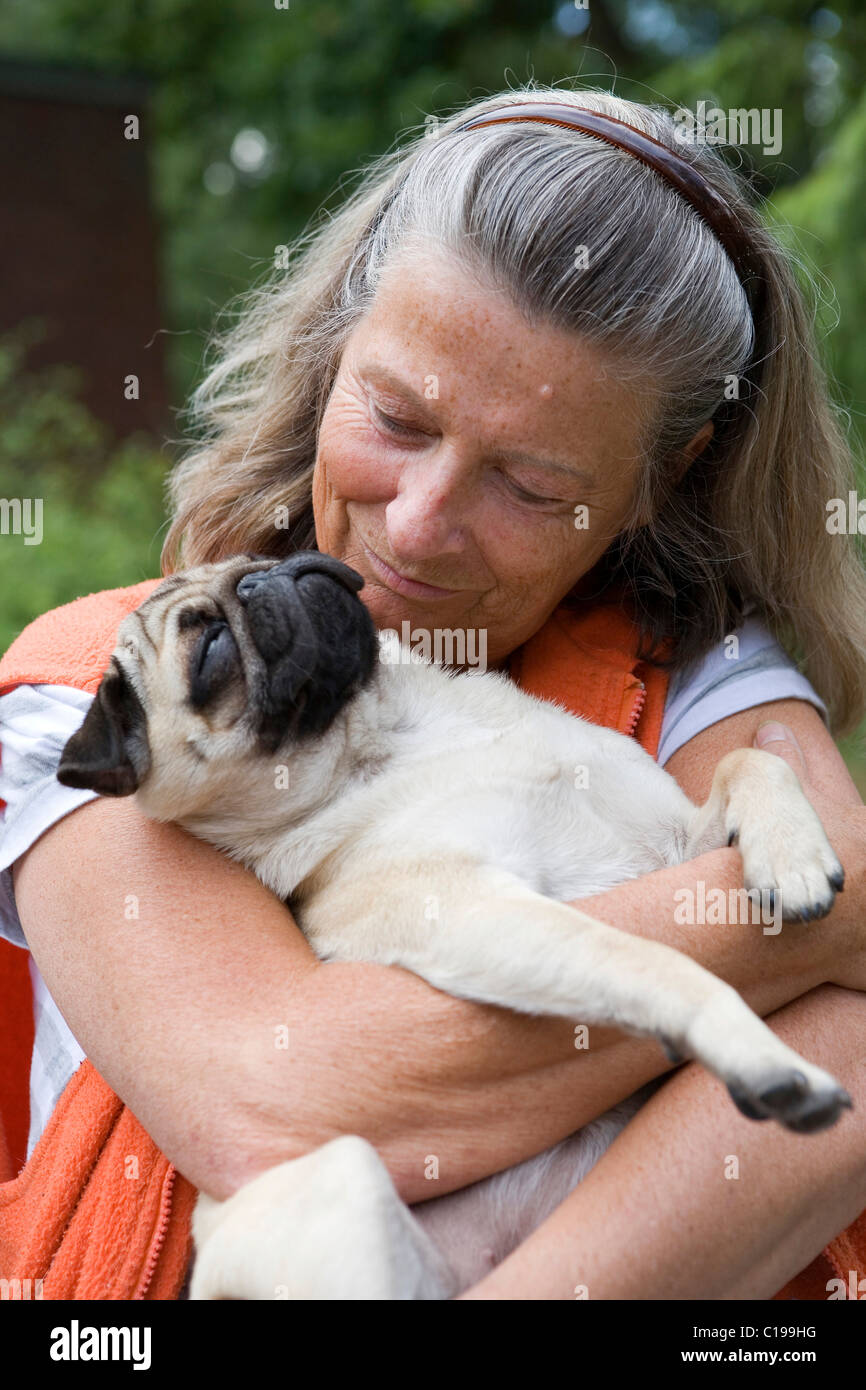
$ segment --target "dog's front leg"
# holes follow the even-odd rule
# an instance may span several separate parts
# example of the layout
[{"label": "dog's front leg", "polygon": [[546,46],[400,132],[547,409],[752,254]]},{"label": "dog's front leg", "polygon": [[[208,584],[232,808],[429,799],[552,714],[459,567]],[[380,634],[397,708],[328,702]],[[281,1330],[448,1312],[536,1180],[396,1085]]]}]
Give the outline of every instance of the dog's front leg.
[{"label": "dog's front leg", "polygon": [[836,893],[844,884],[844,870],[830,844],[816,812],[808,800],[793,769],[782,759],[758,749],[736,749],[725,756],[717,765],[707,803],[696,809],[690,826],[685,854],[687,860],[735,843],[743,860],[745,890],[767,894],[766,906],[784,921],[808,920],[826,915],[831,910]]},{"label": "dog's front leg", "polygon": [[458,1284],[439,1252],[400,1199],[387,1170],[374,1148],[361,1137],[343,1136],[306,1155],[268,1169],[221,1203],[201,1193],[194,1209],[192,1226],[196,1252],[190,1288],[191,1300],[429,1300],[450,1298]]}]

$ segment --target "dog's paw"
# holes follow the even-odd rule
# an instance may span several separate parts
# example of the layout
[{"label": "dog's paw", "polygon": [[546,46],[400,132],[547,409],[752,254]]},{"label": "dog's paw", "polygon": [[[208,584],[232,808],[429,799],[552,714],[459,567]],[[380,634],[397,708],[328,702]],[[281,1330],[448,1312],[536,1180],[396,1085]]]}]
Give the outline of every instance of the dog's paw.
[{"label": "dog's paw", "polygon": [[748,1083],[742,1080],[728,1083],[728,1090],[737,1107],[747,1118],[759,1121],[775,1119],[788,1129],[800,1133],[813,1133],[832,1126],[839,1118],[843,1109],[852,1108],[851,1096],[828,1074],[814,1067],[777,1067],[768,1068],[758,1080]]},{"label": "dog's paw", "polygon": [[680,1051],[699,1060],[725,1085],[741,1113],[754,1121],[773,1119],[793,1132],[812,1133],[836,1124],[843,1110],[852,1108],[852,1099],[836,1078],[785,1044],[745,1003],[733,989],[720,983],[714,997],[693,1016],[680,1038],[670,1040]]},{"label": "dog's paw", "polygon": [[844,888],[844,869],[827,838],[819,818],[799,786],[790,790],[782,814],[770,818],[748,817],[739,825],[729,825],[728,843],[736,844],[742,856],[745,888],[760,893],[760,901],[774,916],[779,913],[783,922],[809,921],[826,916],[833,907],[836,894]]}]

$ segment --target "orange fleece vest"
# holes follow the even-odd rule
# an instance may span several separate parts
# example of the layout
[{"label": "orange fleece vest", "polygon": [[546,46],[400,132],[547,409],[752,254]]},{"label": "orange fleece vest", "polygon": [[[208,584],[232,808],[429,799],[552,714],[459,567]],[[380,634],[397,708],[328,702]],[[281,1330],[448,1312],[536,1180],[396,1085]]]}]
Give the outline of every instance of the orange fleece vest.
[{"label": "orange fleece vest", "polygon": [[[29,1076],[33,1037],[32,1000],[26,952],[0,941],[0,1014],[6,1022],[0,1064],[0,1279],[41,1280],[44,1299],[177,1299],[191,1254],[190,1218],[197,1191],[166,1159],[126,1105],[111,1090],[88,1059],[83,1062],[66,1087],[29,1161],[25,1164],[29,1111]],[[656,757],[668,680],[667,674],[635,660],[636,630],[631,616],[618,606],[599,605],[580,615],[558,608],[541,630],[511,657],[509,674],[522,689],[560,704],[595,723],[633,736]],[[21,633],[0,662],[0,693],[24,683],[66,684],[94,694],[108,664],[120,620],[144,601],[160,581],[153,579],[125,588],[89,595],[40,616]],[[775,1298],[826,1299],[829,1278],[866,1275],[866,1213]]]}]

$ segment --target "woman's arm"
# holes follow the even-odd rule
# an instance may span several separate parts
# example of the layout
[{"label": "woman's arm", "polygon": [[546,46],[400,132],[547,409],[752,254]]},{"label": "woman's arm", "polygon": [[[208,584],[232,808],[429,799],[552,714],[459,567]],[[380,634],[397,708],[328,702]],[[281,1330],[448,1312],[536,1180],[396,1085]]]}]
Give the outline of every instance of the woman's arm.
[{"label": "woman's arm", "polygon": [[[838,749],[814,706],[796,698],[762,704],[717,722],[691,739],[669,759],[665,768],[697,805],[707,800],[717,765],[729,751],[752,746],[759,725],[773,721],[791,728],[803,753],[802,762],[792,748],[788,758],[846,870],[845,889],[830,914],[818,923],[784,924],[780,932],[766,938],[771,944],[770,952],[761,952],[760,977],[755,977],[754,935],[763,933],[756,923],[724,927],[674,923],[675,893],[685,866],[633,881],[608,893],[577,901],[575,905],[608,923],[635,934],[665,940],[734,986],[762,1017],[799,995],[789,993],[780,1001],[775,976],[797,971],[799,961],[805,965],[802,995],[815,983],[830,982],[858,990],[866,988],[866,807]],[[700,873],[707,889],[742,887],[742,861],[738,851],[732,850],[733,860],[707,855],[689,862],[689,871],[713,862],[723,866],[721,873]],[[831,956],[820,963],[823,979],[815,980],[809,942],[819,946],[818,937],[827,929]],[[670,884],[670,893],[655,892],[652,915],[645,911],[644,887],[653,881]],[[667,924],[660,935],[656,913],[666,910]],[[742,955],[739,967],[730,950],[732,937]]]},{"label": "woman's arm", "polygon": [[[360,1133],[377,1147],[407,1202],[431,1197],[423,1160],[431,1151],[441,1155],[438,1196],[541,1151],[670,1067],[657,1044],[594,1028],[590,1050],[575,1051],[572,1025],[452,999],[402,969],[317,961],[285,907],[247,871],[177,827],[148,821],[130,801],[99,800],[80,808],[47,831],[15,867],[18,912],[38,967],[76,1037],[101,1074],[131,1108],[162,1150],[195,1185],[221,1199],[265,1168],[344,1133]],[[695,934],[685,947],[739,989],[753,1007],[767,1013],[832,978],[833,961],[849,929],[840,907],[857,908],[854,884],[816,932]],[[739,887],[741,869],[738,851],[725,849],[640,880],[639,917],[628,907],[624,924],[660,940],[677,941],[669,910],[673,888],[705,882]],[[632,904],[635,885],[628,884],[590,901],[614,920],[619,896]],[[282,1027],[288,1027],[288,1049],[276,1045]],[[138,917],[129,917],[129,901],[137,901]]]},{"label": "woman's arm", "polygon": [[[787,1044],[836,1076],[851,1094],[855,1106],[832,1130],[813,1136],[795,1136],[774,1125],[749,1122],[732,1107],[725,1088],[703,1068],[691,1063],[665,1082],[566,1201],[499,1267],[460,1297],[468,1299],[573,1299],[579,1285],[593,1299],[769,1299],[866,1208],[866,999],[861,992],[826,985],[772,1014],[767,1023]],[[668,764],[689,795],[700,801],[706,798],[716,764],[731,747],[749,745],[759,724],[773,718],[793,729],[806,759],[798,768],[795,749],[788,758],[820,813],[834,803],[863,827],[862,800],[840,756],[833,758],[825,728],[812,708],[800,701],[783,701],[722,720],[686,745]],[[860,879],[849,877],[845,889],[861,896]],[[848,868],[856,854],[856,840],[844,862]],[[853,952],[862,960],[862,944],[853,938]],[[862,939],[861,908],[853,916]]]},{"label": "woman's arm", "polygon": [[668,1080],[642,1108],[577,1188],[519,1248],[461,1299],[573,1299],[578,1296],[599,1300],[770,1299],[866,1208],[866,997],[828,984],[778,1011],[768,1022],[779,1038],[837,1076],[852,1095],[854,1107],[833,1129],[811,1137],[792,1134],[775,1125],[750,1122],[735,1110],[724,1087],[698,1064],[690,1064]]}]

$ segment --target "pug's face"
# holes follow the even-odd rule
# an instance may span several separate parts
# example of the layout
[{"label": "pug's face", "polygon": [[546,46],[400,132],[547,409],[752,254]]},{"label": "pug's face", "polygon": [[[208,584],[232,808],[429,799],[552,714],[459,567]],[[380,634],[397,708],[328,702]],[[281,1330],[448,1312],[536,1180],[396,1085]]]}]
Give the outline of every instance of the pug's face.
[{"label": "pug's face", "polygon": [[81,727],[65,745],[57,776],[64,785],[90,788],[108,796],[126,796],[141,790],[162,819],[177,819],[239,784],[239,769],[284,757],[325,733],[345,706],[370,679],[377,664],[378,640],[373,622],[357,595],[364,579],[340,561],[318,552],[300,552],[283,561],[244,555],[168,577],[120,626],[110,665]]}]

